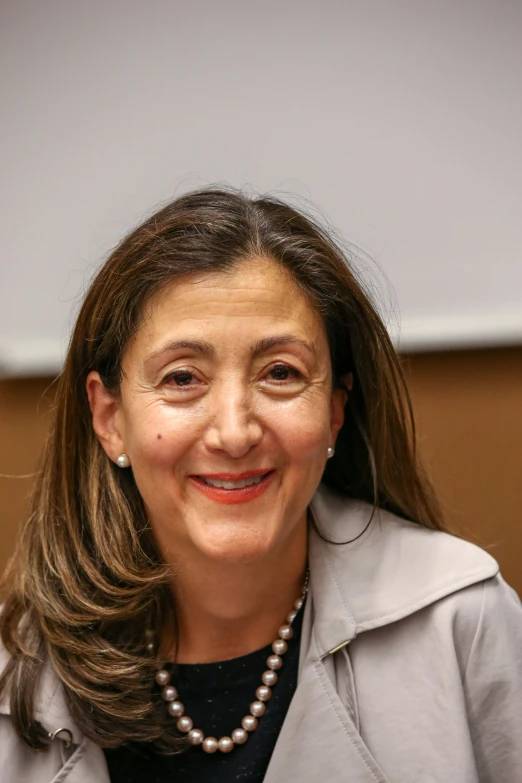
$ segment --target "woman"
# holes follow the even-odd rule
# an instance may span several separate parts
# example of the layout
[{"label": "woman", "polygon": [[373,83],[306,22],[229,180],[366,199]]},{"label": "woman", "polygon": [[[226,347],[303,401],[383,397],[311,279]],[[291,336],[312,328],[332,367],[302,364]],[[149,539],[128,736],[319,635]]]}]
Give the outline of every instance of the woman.
[{"label": "woman", "polygon": [[45,451],[29,517],[4,581],[8,592],[1,619],[2,657],[0,736],[3,781],[90,783],[149,781],[383,782],[516,781],[522,768],[522,612],[519,600],[498,574],[498,564],[484,551],[447,533],[433,492],[416,459],[411,412],[401,368],[382,323],[334,239],[313,221],[274,198],[251,198],[230,189],[211,188],[182,196],[150,218],[121,242],[93,281],[80,312],[57,389],[55,419]]}]

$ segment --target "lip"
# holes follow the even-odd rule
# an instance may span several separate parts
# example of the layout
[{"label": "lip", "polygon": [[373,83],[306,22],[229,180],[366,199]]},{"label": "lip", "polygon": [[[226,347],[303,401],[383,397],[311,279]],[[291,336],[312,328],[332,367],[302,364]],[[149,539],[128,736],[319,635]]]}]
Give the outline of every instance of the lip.
[{"label": "lip", "polygon": [[[268,470],[264,470],[250,471],[239,474],[226,473],[191,475],[189,479],[194,487],[207,497],[219,503],[228,504],[235,504],[247,502],[255,499],[261,496],[267,489],[270,485],[275,474],[274,470]],[[214,487],[205,483],[201,478],[207,478],[216,479],[224,481],[240,481],[260,475],[265,476],[258,484],[254,484],[240,489],[227,489],[219,487]]]},{"label": "lip", "polygon": [[214,479],[226,481],[240,481],[266,474],[271,472],[269,468],[247,471],[240,473],[219,473],[199,474],[191,477],[199,478]]}]

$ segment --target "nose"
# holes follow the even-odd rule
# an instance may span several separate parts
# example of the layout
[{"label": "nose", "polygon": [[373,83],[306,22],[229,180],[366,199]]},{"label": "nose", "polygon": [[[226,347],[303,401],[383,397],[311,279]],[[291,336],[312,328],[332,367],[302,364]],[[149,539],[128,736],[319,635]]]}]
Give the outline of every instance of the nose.
[{"label": "nose", "polygon": [[221,451],[235,459],[245,456],[250,450],[261,442],[263,435],[261,423],[254,410],[253,400],[251,391],[238,384],[232,389],[230,385],[224,390],[217,390],[213,402],[211,419],[204,437],[205,446],[212,451]]}]

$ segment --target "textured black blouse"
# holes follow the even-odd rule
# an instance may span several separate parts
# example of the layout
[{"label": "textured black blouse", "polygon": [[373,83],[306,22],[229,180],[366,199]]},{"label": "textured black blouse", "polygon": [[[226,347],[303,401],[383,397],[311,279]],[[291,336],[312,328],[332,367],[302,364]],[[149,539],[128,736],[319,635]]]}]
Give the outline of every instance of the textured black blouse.
[{"label": "textured black blouse", "polygon": [[[108,765],[111,783],[262,783],[278,736],[297,685],[298,660],[304,605],[293,622],[294,636],[289,641],[282,668],[278,672],[279,677],[258,728],[250,734],[246,743],[235,747],[229,754],[220,753],[206,754],[200,746],[191,746],[182,755],[166,756],[145,744],[132,744],[104,751]],[[174,683],[187,713],[194,720],[194,726],[202,729],[206,736],[230,736],[233,730],[240,727],[242,718],[249,713],[249,704],[256,699],[255,690],[262,684],[261,675],[267,669],[266,658],[273,653],[270,644],[260,650],[232,660],[216,663],[178,665]]]}]

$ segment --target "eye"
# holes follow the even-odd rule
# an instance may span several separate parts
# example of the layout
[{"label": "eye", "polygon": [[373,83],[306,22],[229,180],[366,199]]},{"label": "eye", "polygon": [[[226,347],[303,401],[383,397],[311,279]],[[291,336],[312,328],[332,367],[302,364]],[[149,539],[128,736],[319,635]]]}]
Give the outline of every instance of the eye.
[{"label": "eye", "polygon": [[164,378],[163,383],[179,388],[186,387],[193,385],[192,381],[197,380],[195,376],[192,372],[185,370],[180,370],[170,373]]},{"label": "eye", "polygon": [[284,364],[280,364],[270,369],[269,373],[268,373],[272,380],[279,382],[291,381],[293,380],[300,379],[302,376],[300,372],[294,368],[288,365]]}]

